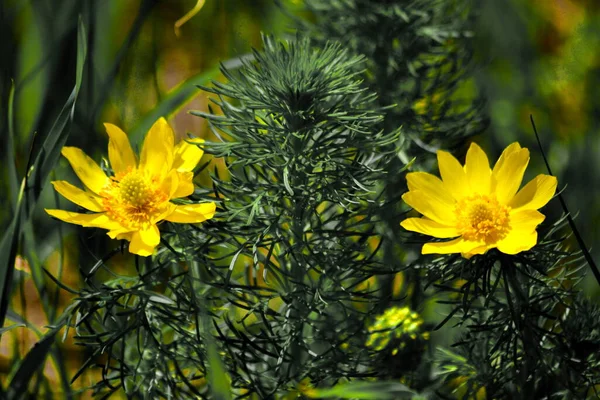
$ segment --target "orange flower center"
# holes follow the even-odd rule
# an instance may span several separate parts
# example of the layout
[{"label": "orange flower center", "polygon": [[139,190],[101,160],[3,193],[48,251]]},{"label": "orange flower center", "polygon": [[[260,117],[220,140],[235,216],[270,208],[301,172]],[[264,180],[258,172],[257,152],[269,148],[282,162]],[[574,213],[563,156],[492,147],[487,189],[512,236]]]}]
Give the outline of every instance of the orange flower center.
[{"label": "orange flower center", "polygon": [[130,228],[137,229],[142,228],[155,221],[160,214],[163,213],[168,205],[169,195],[160,186],[156,178],[150,177],[142,171],[135,169],[130,169],[113,177],[100,194],[103,199],[103,205],[109,217],[119,222],[123,225]]},{"label": "orange flower center", "polygon": [[457,221],[457,227],[463,238],[470,241],[484,242],[487,244],[492,244],[504,239],[510,230],[509,212],[510,208],[499,203],[496,198],[484,195],[477,194],[461,199],[457,204],[455,210]]}]

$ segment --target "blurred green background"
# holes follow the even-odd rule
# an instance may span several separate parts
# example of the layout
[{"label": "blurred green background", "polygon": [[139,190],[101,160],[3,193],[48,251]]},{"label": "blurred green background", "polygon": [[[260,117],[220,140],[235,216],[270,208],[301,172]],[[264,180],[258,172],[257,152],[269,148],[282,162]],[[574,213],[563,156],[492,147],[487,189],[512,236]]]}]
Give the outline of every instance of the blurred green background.
[{"label": "blurred green background", "polygon": [[[78,19],[84,23],[88,36],[88,56],[68,145],[80,147],[96,160],[106,156],[107,138],[101,123],[110,121],[126,130],[136,145],[147,128],[160,114],[167,116],[177,135],[184,138],[187,132],[200,137],[211,137],[205,121],[186,112],[190,110],[207,110],[207,97],[194,85],[209,84],[211,79],[220,79],[218,63],[248,54],[252,46],[260,46],[260,31],[281,37],[293,33],[293,21],[271,0],[207,0],[202,9],[175,33],[175,22],[193,8],[197,0],[0,0],[0,132],[2,136],[0,176],[0,225],[9,223],[17,190],[9,175],[14,164],[19,180],[24,176],[30,151],[40,144],[74,86]],[[571,213],[580,212],[576,223],[597,261],[600,255],[600,232],[595,223],[600,220],[600,97],[596,92],[600,78],[600,2],[596,0],[480,0],[476,2],[477,25],[473,27],[476,40],[476,84],[485,95],[491,123],[486,132],[477,139],[494,159],[509,142],[518,141],[532,151],[532,161],[526,179],[546,171],[528,117],[533,114],[555,175],[557,175]],[[56,285],[50,281],[35,284],[30,276],[44,267],[71,287],[82,286],[78,262],[115,246],[103,234],[86,232],[86,237],[78,237],[76,228],[54,221],[43,212],[43,207],[75,209],[64,200],[60,200],[47,185],[35,210],[21,247],[9,324],[22,319],[41,330],[68,304],[70,297],[63,292],[56,296]],[[44,377],[35,381],[50,391],[60,392],[65,387],[54,383],[68,381],[86,357],[70,338],[47,364]],[[6,381],[19,358],[40,338],[34,331],[19,327],[3,335],[0,344],[0,380]],[[51,179],[77,180],[64,159],[60,161]],[[280,1],[290,13],[302,13],[301,0]],[[73,386],[76,390],[92,383],[95,377],[85,373]],[[14,119],[8,121],[9,93],[14,82]],[[556,203],[550,207],[548,218],[555,221],[562,212]],[[591,276],[583,282],[594,296],[594,283]],[[207,176],[200,176],[199,183],[209,184]],[[54,368],[63,361],[66,368]]]}]

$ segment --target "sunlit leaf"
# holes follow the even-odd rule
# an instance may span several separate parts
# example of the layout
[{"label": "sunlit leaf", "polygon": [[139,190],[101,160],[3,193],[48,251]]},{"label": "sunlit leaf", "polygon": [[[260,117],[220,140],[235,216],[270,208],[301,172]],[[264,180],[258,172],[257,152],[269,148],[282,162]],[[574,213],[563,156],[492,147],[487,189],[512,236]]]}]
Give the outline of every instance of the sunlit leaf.
[{"label": "sunlit leaf", "polygon": [[354,381],[343,383],[330,388],[316,389],[307,389],[303,392],[307,397],[318,399],[330,398],[345,399],[366,399],[381,400],[388,399],[411,398],[416,393],[406,386],[398,382],[372,381]]}]

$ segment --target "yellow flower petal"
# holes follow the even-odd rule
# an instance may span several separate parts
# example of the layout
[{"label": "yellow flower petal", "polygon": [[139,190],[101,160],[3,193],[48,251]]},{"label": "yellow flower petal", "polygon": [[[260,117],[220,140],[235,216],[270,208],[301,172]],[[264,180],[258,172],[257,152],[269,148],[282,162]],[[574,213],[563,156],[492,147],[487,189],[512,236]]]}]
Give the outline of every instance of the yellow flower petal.
[{"label": "yellow flower petal", "polygon": [[133,232],[123,232],[125,233],[120,233],[116,235],[115,239],[120,240],[124,240],[131,241],[132,239]]},{"label": "yellow flower petal", "polygon": [[540,174],[522,188],[512,199],[508,204],[513,210],[513,212],[521,210],[536,210],[547,204],[550,199],[554,196],[557,185],[557,178],[553,176]]},{"label": "yellow flower petal", "polygon": [[193,172],[179,172],[178,175],[179,179],[178,182],[178,186],[173,194],[170,198],[177,198],[186,197],[194,193]]},{"label": "yellow flower petal", "polygon": [[172,169],[167,176],[162,182],[160,187],[162,192],[169,194],[169,199],[174,198],[174,194],[179,186],[179,179],[178,172]]},{"label": "yellow flower petal", "polygon": [[132,233],[129,249],[130,252],[144,257],[152,255],[156,247],[160,242],[160,233],[156,225],[150,225],[148,228]]},{"label": "yellow flower petal", "polygon": [[216,208],[216,204],[211,202],[209,203],[183,205],[177,205],[172,213],[164,218],[165,220],[178,223],[198,223],[213,218]]},{"label": "yellow flower petal", "polygon": [[473,256],[478,254],[482,254],[486,253],[489,249],[496,247],[493,245],[480,244],[480,245],[466,252],[461,253],[461,254],[464,258],[469,259]]},{"label": "yellow flower petal", "polygon": [[498,250],[506,254],[516,254],[523,251],[529,250],[537,244],[537,233],[534,229],[530,231],[524,230],[513,229],[506,238],[497,243]]},{"label": "yellow flower petal", "polygon": [[435,221],[444,225],[454,225],[456,218],[454,210],[454,205],[445,201],[441,198],[432,196],[428,193],[420,191],[409,191],[402,196],[402,199],[409,205],[417,211],[430,219]]},{"label": "yellow flower petal", "polygon": [[492,173],[492,191],[495,191],[497,200],[502,204],[507,204],[514,196],[517,192],[520,186],[529,161],[529,153],[528,149],[523,149],[515,150],[513,145],[513,150],[506,156],[508,148],[504,152],[494,169]]},{"label": "yellow flower petal", "polygon": [[[183,140],[178,143],[175,147],[174,152],[173,168],[181,172],[192,171],[196,166],[198,164],[204,153],[196,144],[200,144],[204,143],[204,140],[199,138],[194,138],[187,141]],[[188,141],[193,143],[194,144],[188,143]]]},{"label": "yellow flower petal", "polygon": [[420,233],[438,238],[452,238],[460,235],[455,227],[443,225],[437,222],[424,218],[408,218],[401,222],[400,224],[404,229]]},{"label": "yellow flower petal", "polygon": [[105,211],[101,204],[101,198],[89,192],[84,191],[78,188],[66,181],[52,181],[55,190],[68,200],[91,211],[100,212]]},{"label": "yellow flower petal", "polygon": [[141,157],[139,167],[140,169],[148,172],[152,176],[160,176],[161,180],[165,178],[173,163],[174,137],[172,130],[165,119],[162,117],[156,121],[147,134],[142,147]]},{"label": "yellow flower petal", "polygon": [[98,195],[109,180],[106,175],[96,162],[94,161],[80,149],[75,147],[63,147],[61,153],[69,162],[76,174],[85,186]]},{"label": "yellow flower petal", "polygon": [[127,135],[118,127],[109,123],[105,123],[104,125],[109,136],[108,156],[112,168],[115,174],[126,170],[129,168],[135,168],[137,163],[135,155],[132,149]]},{"label": "yellow flower petal", "polygon": [[121,226],[119,227],[111,230],[107,232],[107,235],[112,239],[119,239],[119,240],[125,237],[129,237],[130,238],[133,233],[133,232],[124,227]]},{"label": "yellow flower petal", "polygon": [[543,214],[536,210],[528,209],[523,209],[516,211],[512,211],[510,214],[510,225],[512,230],[523,230],[530,231],[536,228],[540,224],[544,221],[545,217]]},{"label": "yellow flower petal", "polygon": [[453,240],[444,242],[436,242],[428,243],[424,244],[422,250],[422,254],[435,254],[470,253],[477,248],[483,246],[478,242],[467,241],[461,238],[458,238]]},{"label": "yellow flower petal", "polygon": [[118,228],[107,232],[107,234],[111,239],[132,241],[131,240],[134,233],[135,232],[126,230],[126,228]]},{"label": "yellow flower petal", "polygon": [[83,214],[79,213],[62,210],[52,209],[45,209],[46,212],[53,217],[61,220],[65,222],[80,225],[86,227],[96,227],[110,230],[116,228],[120,225],[111,219],[104,213]]},{"label": "yellow flower petal", "polygon": [[494,171],[496,171],[502,168],[508,157],[515,152],[521,150],[521,145],[517,142],[515,142],[506,147],[497,161],[494,167]]},{"label": "yellow flower petal", "polygon": [[467,153],[466,160],[464,168],[466,175],[472,194],[478,193],[486,195],[490,193],[491,179],[491,171],[486,153],[474,142],[472,142]]},{"label": "yellow flower petal", "polygon": [[438,164],[443,183],[446,189],[454,198],[458,200],[470,194],[465,172],[463,168],[456,158],[446,151],[437,151]]},{"label": "yellow flower petal", "polygon": [[439,197],[444,201],[451,204],[455,202],[455,200],[446,189],[442,181],[434,175],[423,172],[410,172],[406,177],[409,190],[414,191],[416,190],[421,191],[431,196]]}]

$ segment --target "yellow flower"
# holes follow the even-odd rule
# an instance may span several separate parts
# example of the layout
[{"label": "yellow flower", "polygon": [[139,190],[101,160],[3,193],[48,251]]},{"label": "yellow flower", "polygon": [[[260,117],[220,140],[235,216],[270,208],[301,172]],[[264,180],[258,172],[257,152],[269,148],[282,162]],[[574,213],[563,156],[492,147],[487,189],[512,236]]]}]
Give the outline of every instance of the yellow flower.
[{"label": "yellow flower", "polygon": [[[416,340],[418,336],[425,340],[429,340],[429,332],[420,332],[421,326],[424,322],[422,318],[417,313],[412,311],[407,307],[399,307],[395,306],[387,309],[383,314],[378,315],[373,323],[368,326],[369,335],[365,345],[377,351],[380,351],[387,347],[392,341],[399,339],[404,339],[399,343],[394,343],[402,348],[406,346],[406,339]],[[396,355],[400,349],[392,348],[392,354]]]},{"label": "yellow flower", "polygon": [[[105,124],[109,138],[108,155],[114,175],[108,177],[101,168],[79,148],[64,147],[61,154],[67,159],[87,190],[82,190],[65,181],[57,181],[51,182],[56,190],[67,199],[92,212],[85,214],[53,209],[45,209],[48,214],[63,221],[88,227],[107,228],[110,238],[130,240],[129,251],[142,256],[150,256],[160,241],[160,233],[156,224],[163,220],[179,223],[198,223],[213,218],[215,211],[215,203],[175,205],[169,200],[188,196],[194,192],[193,171],[204,153],[195,145],[182,141],[174,146],[174,134],[164,118],[160,118],[149,130],[143,144],[139,162],[133,151],[126,134],[114,124]],[[202,139],[194,139],[193,143],[202,143]]]},{"label": "yellow flower", "polygon": [[468,151],[464,168],[449,152],[438,151],[437,155],[441,178],[424,172],[407,173],[408,191],[402,197],[406,203],[422,214],[423,218],[409,218],[401,222],[401,226],[408,230],[440,238],[456,238],[450,241],[427,243],[422,248],[422,254],[438,254],[461,253],[466,259],[476,254],[482,254],[493,248],[507,254],[514,254],[531,249],[537,242],[536,228],[546,217],[537,211],[553,197],[557,186],[557,179],[549,175],[539,175],[519,190],[529,159],[529,151],[516,143],[509,145],[504,151],[492,170],[486,155],[478,145],[472,143]]}]

